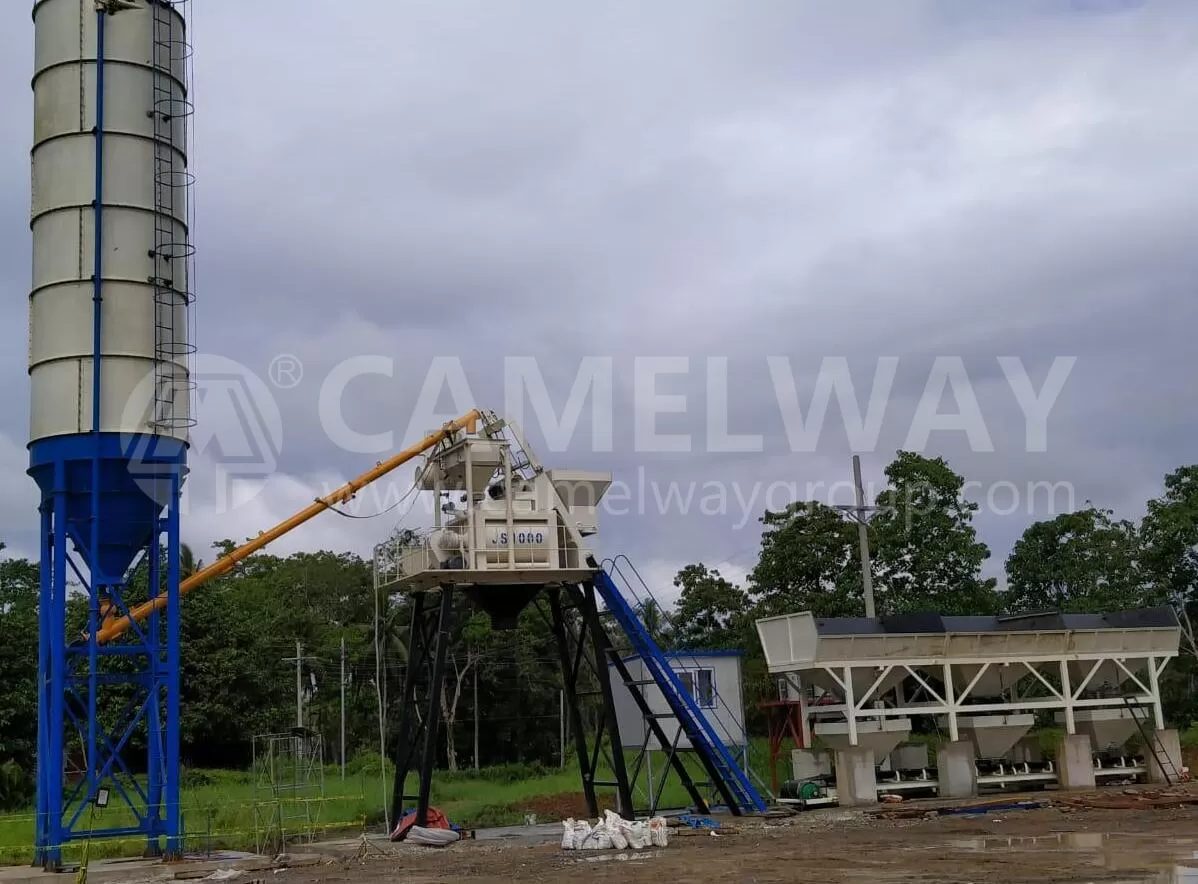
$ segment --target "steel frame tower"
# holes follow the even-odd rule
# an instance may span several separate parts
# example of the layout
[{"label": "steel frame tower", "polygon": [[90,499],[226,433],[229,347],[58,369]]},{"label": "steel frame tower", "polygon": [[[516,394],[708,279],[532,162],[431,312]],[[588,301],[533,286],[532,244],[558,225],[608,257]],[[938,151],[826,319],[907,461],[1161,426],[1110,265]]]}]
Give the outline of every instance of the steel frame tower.
[{"label": "steel frame tower", "polygon": [[[62,869],[64,847],[84,838],[145,836],[149,855],[182,853],[179,754],[180,678],[180,497],[187,470],[188,428],[191,424],[188,317],[190,307],[189,174],[186,170],[188,58],[183,3],[164,0],[35,1],[33,12],[36,36],[33,171],[33,284],[30,300],[31,435],[29,473],[40,487],[41,571],[37,809],[34,863],[50,870]],[[103,644],[98,634],[106,620],[128,614],[131,602],[164,597],[167,602],[119,644]],[[110,826],[94,828],[88,809],[103,789],[111,795]],[[69,635],[68,614],[73,594],[86,600],[86,626]],[[83,774],[77,783],[66,782],[66,758],[73,747],[83,754]]]},{"label": "steel frame tower", "polygon": [[[440,699],[455,619],[455,595],[459,594],[491,618],[493,629],[510,629],[529,605],[544,619],[556,645],[589,815],[599,813],[599,789],[614,789],[617,812],[629,819],[636,814],[633,796],[642,772],[648,777],[647,755],[643,750],[629,766],[620,732],[615,686],[618,680],[660,747],[667,747],[666,773],[674,773],[700,813],[710,807],[677,750],[682,733],[722,801],[735,814],[763,812],[768,805],[723,742],[613,577],[620,575],[618,560],[605,567],[595,559],[586,538],[598,533],[597,505],[611,483],[610,474],[568,470],[546,470],[529,448],[519,428],[491,412],[480,413],[482,428],[463,427],[427,449],[413,488],[461,497],[465,510],[449,504],[434,512],[434,527],[426,537],[393,537],[374,549],[375,591],[398,591],[410,597],[411,617],[398,734],[394,745],[396,769],[391,802],[392,840],[405,838],[409,822],[426,825],[442,717]],[[620,634],[647,670],[644,677],[634,678],[612,638]],[[655,711],[640,688],[655,685],[669,711]],[[665,777],[647,796],[650,810],[657,808]],[[678,733],[672,742],[661,723],[665,718],[675,721]],[[583,720],[597,712],[595,727],[588,732]],[[418,784],[413,794],[405,787],[414,773]],[[612,779],[599,781],[607,769]]]}]

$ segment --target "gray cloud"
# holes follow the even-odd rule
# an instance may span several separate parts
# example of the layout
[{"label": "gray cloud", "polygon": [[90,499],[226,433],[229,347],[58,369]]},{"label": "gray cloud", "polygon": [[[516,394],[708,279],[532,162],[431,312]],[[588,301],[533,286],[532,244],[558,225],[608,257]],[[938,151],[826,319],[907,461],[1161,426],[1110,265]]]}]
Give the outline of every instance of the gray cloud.
[{"label": "gray cloud", "polygon": [[[395,359],[394,377],[360,377],[345,390],[343,416],[360,433],[405,432],[432,359],[459,356],[478,404],[503,406],[503,358],[535,355],[559,415],[583,356],[611,356],[616,370],[614,452],[591,451],[587,409],[571,447],[545,456],[554,464],[610,469],[621,482],[696,483],[735,483],[744,496],[779,482],[832,484],[848,478],[850,445],[834,400],[816,451],[791,452],[765,358],[790,356],[800,403],[807,408],[823,357],[846,357],[863,407],[879,356],[901,358],[877,445],[862,456],[873,484],[906,436],[936,356],[964,358],[995,450],[971,452],[963,433],[932,433],[927,447],[984,487],[1070,482],[1076,494],[1136,517],[1166,471],[1193,458],[1193,372],[1195,188],[1198,11],[1181,0],[855,3],[725,2],[634,4],[353,3],[196,3],[198,344],[266,376],[272,357],[293,353],[306,367],[300,387],[274,392],[285,422],[279,471],[252,500],[223,517],[210,513],[215,474],[199,456],[186,529],[195,542],[252,534],[378,458],[339,450],[319,425],[317,388],[334,365],[363,352]],[[12,86],[0,100],[0,280],[12,295],[0,308],[11,342],[0,354],[6,384],[0,453],[13,479],[0,507],[0,535],[31,554],[36,545],[33,483],[22,477],[28,401],[23,378],[26,270],[31,28],[0,33],[0,72]],[[734,493],[724,516],[616,514],[604,524],[603,552],[626,551],[662,581],[685,561],[720,563],[737,576],[752,563],[757,513],[740,513]],[[696,451],[653,455],[633,450],[633,358],[690,355],[689,376],[661,379],[660,390],[688,395],[688,413],[659,417],[660,431],[695,433]],[[1024,417],[996,359],[1019,355],[1038,390],[1054,356],[1078,357],[1049,421],[1047,452],[1024,451]],[[707,356],[729,358],[731,431],[764,435],[764,454],[703,452]],[[369,549],[400,511],[369,522],[323,517],[279,549],[313,545]],[[979,513],[978,526],[1000,562],[1028,521],[1050,515],[1043,504]]]}]

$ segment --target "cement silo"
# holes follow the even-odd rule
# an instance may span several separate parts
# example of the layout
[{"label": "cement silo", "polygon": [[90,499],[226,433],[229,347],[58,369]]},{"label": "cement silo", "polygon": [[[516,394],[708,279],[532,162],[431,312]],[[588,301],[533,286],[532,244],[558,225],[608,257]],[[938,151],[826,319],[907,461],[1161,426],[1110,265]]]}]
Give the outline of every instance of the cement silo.
[{"label": "cement silo", "polygon": [[[178,793],[178,502],[185,471],[191,404],[189,313],[191,307],[188,148],[190,54],[186,36],[187,3],[162,0],[37,0],[33,6],[35,49],[31,224],[33,248],[29,359],[31,391],[30,472],[42,492],[42,578],[37,852],[42,865],[57,867],[63,845],[88,834],[88,814],[75,811],[107,788],[114,803],[128,803],[138,823],[92,836],[145,834],[153,850],[165,836],[169,853],[180,849]],[[153,593],[167,593],[167,609],[124,645],[102,650],[134,662],[127,676],[98,675],[102,662],[95,632],[105,616],[123,615],[132,567],[144,560]],[[144,734],[149,753],[143,767],[120,756],[124,733],[107,733],[98,718],[103,692],[143,693],[124,731]],[[82,582],[89,599],[87,638],[69,645],[64,637],[68,583]],[[68,753],[83,755],[88,786],[72,800],[64,796],[63,780]],[[127,773],[140,767],[148,772],[148,786],[133,783]]]}]

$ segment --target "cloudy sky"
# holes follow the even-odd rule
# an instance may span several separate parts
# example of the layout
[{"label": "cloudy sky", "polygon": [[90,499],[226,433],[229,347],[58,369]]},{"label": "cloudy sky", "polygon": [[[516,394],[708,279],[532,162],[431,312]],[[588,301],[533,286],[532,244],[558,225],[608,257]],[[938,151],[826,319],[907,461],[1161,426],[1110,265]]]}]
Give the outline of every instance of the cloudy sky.
[{"label": "cloudy sky", "polygon": [[[523,406],[529,437],[548,465],[610,470],[623,486],[602,523],[602,552],[625,552],[658,584],[692,560],[741,576],[753,564],[761,508],[786,504],[788,491],[845,504],[852,453],[860,453],[869,487],[901,446],[943,455],[972,481],[994,574],[1027,523],[1090,499],[1134,519],[1170,469],[1195,459],[1194,347],[1198,170],[1198,7],[1189,0],[863,0],[848,2],[669,0],[600,3],[366,0],[349,4],[295,0],[195,0],[196,344],[208,365],[232,359],[248,373],[249,412],[214,394],[203,403],[184,533],[195,546],[253,535],[383,457],[385,438],[350,451],[333,415],[359,435],[391,434],[393,446],[474,404],[510,413]],[[0,535],[18,555],[36,552],[35,484],[25,475],[29,402],[26,377],[32,24],[17,16],[0,39],[0,280],[3,284],[0,407]],[[369,550],[402,516],[406,503],[372,520],[323,516],[275,547]],[[518,357],[532,357],[558,418],[578,377],[598,368],[599,407],[586,398],[572,440],[540,420],[518,382]],[[240,485],[232,502],[214,464],[245,440],[267,440],[270,479]],[[833,395],[819,433],[803,437],[798,423],[847,366],[867,427]],[[1055,365],[1063,384],[1044,417],[1045,443],[1028,445],[1027,415]],[[407,468],[388,486],[358,499],[359,516],[390,508],[411,483]],[[643,435],[655,408],[657,433],[689,434],[689,450],[666,450]],[[938,432],[930,415],[972,410],[974,418]],[[730,452],[721,431],[761,437]],[[874,428],[865,410],[875,389]]]}]

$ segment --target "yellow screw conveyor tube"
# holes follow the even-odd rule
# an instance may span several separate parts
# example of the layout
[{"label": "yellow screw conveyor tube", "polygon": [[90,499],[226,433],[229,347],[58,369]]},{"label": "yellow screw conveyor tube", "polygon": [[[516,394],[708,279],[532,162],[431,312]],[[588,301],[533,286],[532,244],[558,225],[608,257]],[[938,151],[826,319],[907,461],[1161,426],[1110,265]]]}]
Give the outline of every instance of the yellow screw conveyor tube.
[{"label": "yellow screw conveyor tube", "polygon": [[[285,520],[180,582],[179,592],[182,596],[213,579],[229,572],[241,561],[331,507],[352,499],[357,492],[462,430],[472,434],[483,416],[477,409],[447,423],[439,430],[424,437],[421,441],[391,457]],[[137,622],[144,621],[151,613],[167,605],[167,595],[161,594],[152,600],[137,606],[126,616],[107,620],[97,634],[98,642],[103,644],[121,636]]]}]

